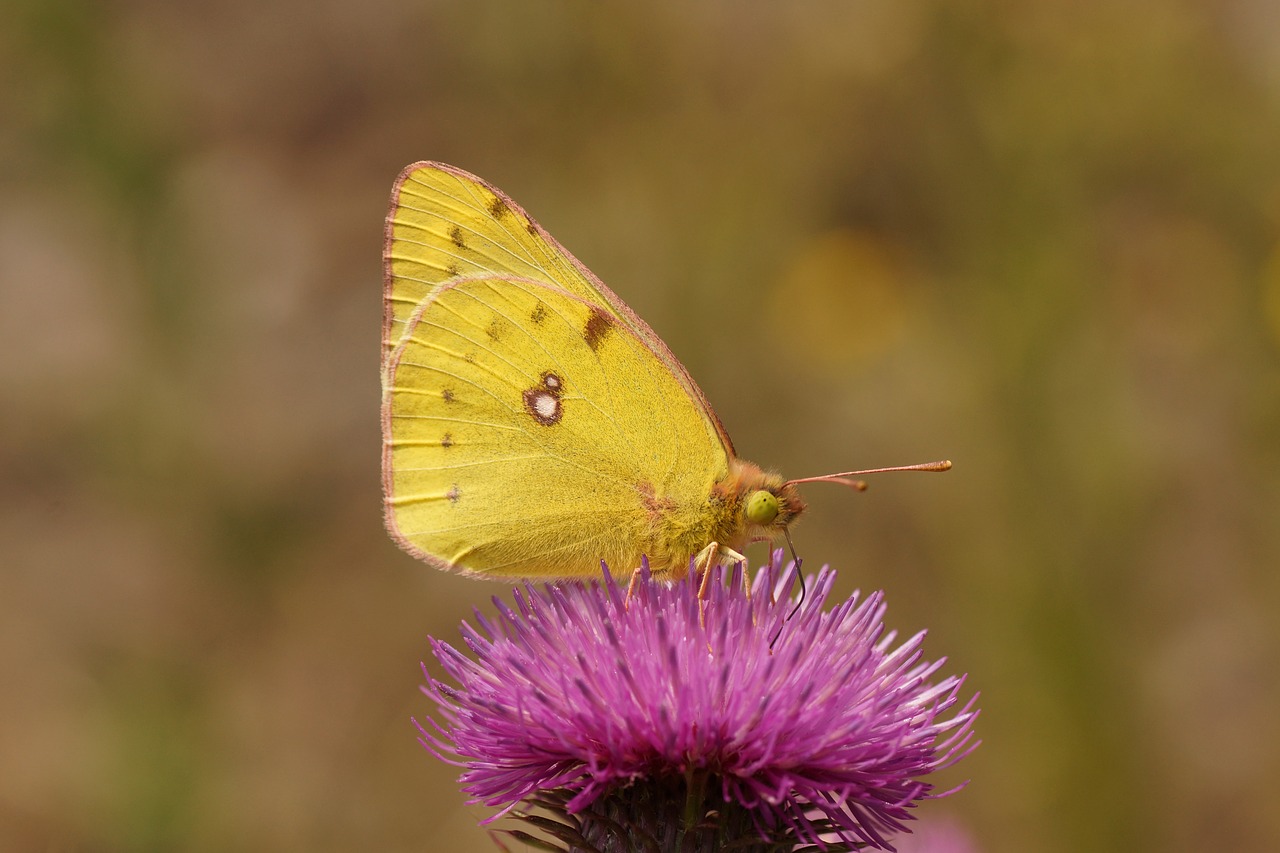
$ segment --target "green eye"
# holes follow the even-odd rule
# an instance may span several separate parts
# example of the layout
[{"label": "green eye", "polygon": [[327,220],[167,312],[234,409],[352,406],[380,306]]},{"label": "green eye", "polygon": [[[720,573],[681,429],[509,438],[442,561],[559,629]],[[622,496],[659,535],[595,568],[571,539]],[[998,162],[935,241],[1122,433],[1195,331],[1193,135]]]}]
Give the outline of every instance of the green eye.
[{"label": "green eye", "polygon": [[747,503],[745,513],[748,520],[752,523],[760,525],[770,524],[777,517],[780,507],[778,499],[775,495],[768,491],[760,490],[752,494]]}]

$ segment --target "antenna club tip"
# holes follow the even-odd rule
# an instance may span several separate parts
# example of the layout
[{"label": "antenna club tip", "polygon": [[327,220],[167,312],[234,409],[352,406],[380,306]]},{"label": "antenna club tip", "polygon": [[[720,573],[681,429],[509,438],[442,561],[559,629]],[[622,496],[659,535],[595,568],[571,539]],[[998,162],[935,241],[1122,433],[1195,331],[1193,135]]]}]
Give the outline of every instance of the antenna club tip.
[{"label": "antenna club tip", "polygon": [[951,460],[941,460],[938,464],[938,471],[945,471],[949,470],[953,467]]}]

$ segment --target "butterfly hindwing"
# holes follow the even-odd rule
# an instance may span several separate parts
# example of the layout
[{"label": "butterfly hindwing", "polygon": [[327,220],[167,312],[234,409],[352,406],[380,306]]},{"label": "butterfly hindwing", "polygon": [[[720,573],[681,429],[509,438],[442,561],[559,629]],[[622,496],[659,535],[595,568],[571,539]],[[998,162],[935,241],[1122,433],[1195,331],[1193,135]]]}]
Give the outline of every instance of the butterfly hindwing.
[{"label": "butterfly hindwing", "polygon": [[[675,513],[704,504],[711,486],[725,477],[730,458],[715,423],[653,348],[615,315],[574,293],[542,281],[505,277],[461,278],[437,287],[410,313],[386,364],[383,408],[384,472],[388,525],[401,545],[438,566],[479,574],[571,576],[595,573],[602,558],[618,569],[634,567],[645,544],[653,536],[655,512]],[[691,543],[702,534],[690,530]]]}]

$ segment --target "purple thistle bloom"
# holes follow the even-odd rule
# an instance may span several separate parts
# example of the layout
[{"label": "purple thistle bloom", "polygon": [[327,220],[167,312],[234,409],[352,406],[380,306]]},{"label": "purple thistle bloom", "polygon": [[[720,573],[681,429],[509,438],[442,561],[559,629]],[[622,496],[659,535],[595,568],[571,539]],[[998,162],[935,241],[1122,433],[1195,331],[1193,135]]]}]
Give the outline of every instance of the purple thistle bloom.
[{"label": "purple thistle bloom", "polygon": [[[921,660],[922,632],[893,648],[895,632],[884,633],[881,593],[823,610],[836,574],[826,567],[808,581],[809,594],[792,618],[795,567],[782,568],[780,552],[757,575],[748,599],[736,569],[728,585],[715,576],[704,601],[691,578],[673,584],[641,578],[630,599],[607,572],[602,582],[517,588],[514,609],[494,598],[500,615],[493,623],[477,612],[478,630],[464,623],[463,638],[478,661],[433,638],[433,652],[458,687],[430,678],[422,690],[437,703],[442,721],[418,725],[424,747],[464,768],[460,781],[473,802],[512,811],[562,841],[569,850],[712,850],[734,842],[739,850],[790,850],[802,842],[833,850],[891,847],[887,838],[903,830],[919,800],[939,796],[924,778],[972,751],[973,699],[956,709],[963,676],[930,681],[944,663]],[[555,814],[556,822],[530,814],[535,806]]]}]

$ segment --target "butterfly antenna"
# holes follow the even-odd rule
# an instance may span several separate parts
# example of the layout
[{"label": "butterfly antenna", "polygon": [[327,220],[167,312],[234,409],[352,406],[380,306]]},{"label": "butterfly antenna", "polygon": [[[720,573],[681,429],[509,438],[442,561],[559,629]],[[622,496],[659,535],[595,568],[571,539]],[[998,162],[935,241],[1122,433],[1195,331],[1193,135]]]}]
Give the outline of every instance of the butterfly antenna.
[{"label": "butterfly antenna", "polygon": [[[783,486],[812,482],[829,482],[847,486],[859,491],[865,491],[867,486],[866,482],[854,478],[868,474],[910,471],[943,472],[951,469],[952,465],[950,459],[931,462],[860,470],[796,479],[787,481]],[[769,643],[772,651],[785,626],[796,614],[804,602],[807,592],[804,578],[801,568],[802,562],[796,553],[789,529],[784,527],[784,533],[796,570],[800,586],[800,595],[794,607]]]},{"label": "butterfly antenna", "polygon": [[804,601],[807,593],[804,577],[801,571],[802,561],[797,555],[788,528],[783,527],[784,535],[791,553],[800,585],[800,596],[796,604],[771,640],[769,648],[771,652],[780,636],[784,627],[797,613]]},{"label": "butterfly antenna", "polygon": [[865,491],[868,485],[864,482],[853,478],[863,475],[879,473],[911,471],[938,472],[948,471],[953,465],[949,460],[936,461],[911,465],[886,467],[836,473],[787,481],[784,485],[792,485],[811,482],[830,482],[847,486],[859,491]]}]

